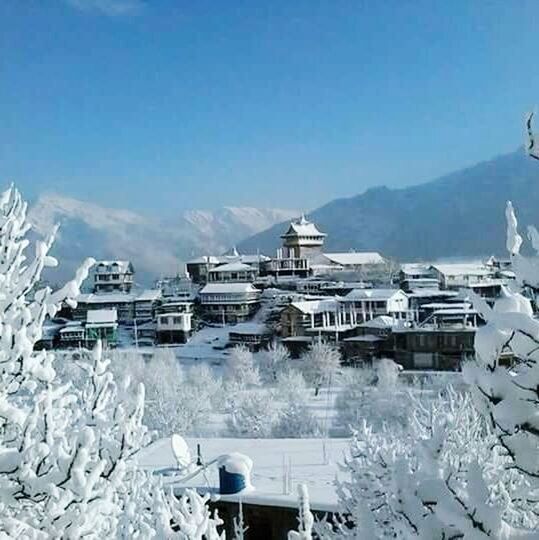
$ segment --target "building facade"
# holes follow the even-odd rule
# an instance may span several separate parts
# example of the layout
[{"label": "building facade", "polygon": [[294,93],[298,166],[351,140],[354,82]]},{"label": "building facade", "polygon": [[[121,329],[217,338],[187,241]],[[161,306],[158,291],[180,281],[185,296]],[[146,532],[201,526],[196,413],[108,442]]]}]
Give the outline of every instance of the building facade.
[{"label": "building facade", "polygon": [[95,264],[90,273],[91,281],[91,291],[98,294],[101,293],[120,292],[129,293],[133,287],[134,279],[134,268],[130,261],[118,260],[116,261],[99,261]]},{"label": "building facade", "polygon": [[202,316],[209,321],[225,323],[233,323],[246,321],[253,316],[260,306],[260,291],[249,283],[209,283],[199,292],[199,300]]}]

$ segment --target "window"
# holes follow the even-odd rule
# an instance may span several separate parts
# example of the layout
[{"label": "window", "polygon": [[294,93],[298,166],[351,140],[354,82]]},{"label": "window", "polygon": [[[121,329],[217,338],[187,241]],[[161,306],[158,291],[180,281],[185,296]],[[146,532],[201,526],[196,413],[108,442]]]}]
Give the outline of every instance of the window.
[{"label": "window", "polygon": [[164,325],[168,324],[169,320],[169,318],[167,317],[161,317],[160,320],[161,324],[166,324]]},{"label": "window", "polygon": [[182,318],[180,317],[173,317],[173,323],[176,325],[178,325],[182,323]]}]

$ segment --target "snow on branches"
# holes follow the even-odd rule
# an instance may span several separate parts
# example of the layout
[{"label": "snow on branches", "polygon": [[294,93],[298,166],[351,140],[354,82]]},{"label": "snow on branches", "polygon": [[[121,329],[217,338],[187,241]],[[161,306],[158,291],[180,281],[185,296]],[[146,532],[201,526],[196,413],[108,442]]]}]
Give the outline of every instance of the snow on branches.
[{"label": "snow on branches", "polygon": [[56,260],[49,255],[55,231],[45,241],[36,241],[34,257],[27,258],[29,224],[26,219],[27,206],[16,189],[12,187],[0,196],[0,538],[140,538],[217,539],[218,519],[211,516],[206,506],[206,499],[190,492],[179,499],[164,491],[156,478],[137,468],[133,456],[150,439],[142,422],[144,410],[144,386],[137,386],[134,400],[122,401],[100,344],[77,363],[85,376],[80,378],[78,388],[59,380],[54,369],[55,354],[45,351],[35,352],[33,348],[42,335],[45,318],[54,316],[63,302],[74,305],[82,283],[94,261],[87,259],[70,282],[54,293],[49,287],[36,290],[44,268],[57,266]]}]

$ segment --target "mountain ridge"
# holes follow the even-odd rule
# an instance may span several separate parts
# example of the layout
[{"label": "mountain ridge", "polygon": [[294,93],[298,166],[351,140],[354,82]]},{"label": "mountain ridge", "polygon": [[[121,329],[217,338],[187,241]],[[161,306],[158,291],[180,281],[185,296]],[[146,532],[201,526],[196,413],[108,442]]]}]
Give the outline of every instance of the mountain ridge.
[{"label": "mountain ridge", "polygon": [[173,274],[179,271],[182,263],[192,257],[204,254],[222,253],[238,243],[242,239],[262,230],[276,222],[298,216],[297,210],[264,209],[249,207],[226,207],[216,210],[191,210],[179,212],[177,216],[165,219],[140,215],[134,211],[115,208],[106,208],[97,204],[53,193],[39,195],[30,207],[28,216],[36,236],[46,235],[57,222],[60,226],[52,252],[61,262],[60,268],[52,273],[50,279],[67,279],[85,257],[92,256],[98,259],[128,259],[132,261],[137,272],[137,279],[147,285],[160,276]]},{"label": "mountain ridge", "polygon": [[[398,260],[431,260],[448,257],[466,257],[505,253],[505,229],[504,208],[507,200],[513,200],[521,223],[528,224],[539,222],[539,216],[535,208],[539,208],[539,165],[528,157],[523,150],[518,150],[417,185],[395,189],[382,186],[371,188],[356,196],[333,200],[310,213],[308,217],[327,235],[326,250],[374,250]],[[279,236],[287,225],[285,221],[240,243],[238,248],[245,251],[259,250],[271,254],[279,245]]]}]

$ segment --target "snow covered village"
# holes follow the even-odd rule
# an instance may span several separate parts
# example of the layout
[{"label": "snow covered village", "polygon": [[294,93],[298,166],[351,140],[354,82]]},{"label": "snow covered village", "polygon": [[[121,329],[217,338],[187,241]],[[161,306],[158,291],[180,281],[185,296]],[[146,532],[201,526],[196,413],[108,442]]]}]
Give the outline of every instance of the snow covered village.
[{"label": "snow covered village", "polygon": [[96,539],[183,540],[539,540],[539,184],[539,154],[533,105],[539,98],[539,75],[532,72],[538,16],[533,2],[375,3],[274,2],[215,4],[141,0],[5,0],[0,3],[0,113],[0,352],[0,540]]}]

